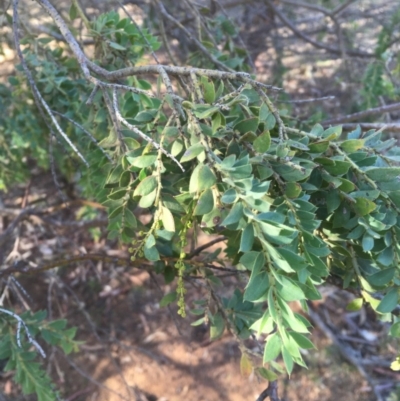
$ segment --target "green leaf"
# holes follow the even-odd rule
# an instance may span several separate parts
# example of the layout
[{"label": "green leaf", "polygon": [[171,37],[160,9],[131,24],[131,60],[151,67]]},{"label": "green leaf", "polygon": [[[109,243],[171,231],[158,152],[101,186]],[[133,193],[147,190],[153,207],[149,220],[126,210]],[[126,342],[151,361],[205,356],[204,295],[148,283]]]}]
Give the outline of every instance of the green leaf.
[{"label": "green leaf", "polygon": [[185,210],[181,205],[174,197],[169,194],[162,193],[162,199],[163,205],[173,212],[178,214],[186,212],[185,211]]},{"label": "green leaf", "polygon": [[190,323],[192,324],[190,325],[195,327],[201,325],[205,322],[205,317],[203,317],[199,319],[194,322]]},{"label": "green leaf", "polygon": [[378,190],[365,190],[361,191],[355,191],[351,193],[351,196],[354,198],[363,197],[369,200],[374,200],[379,197],[379,196],[381,192]]},{"label": "green leaf", "polygon": [[[202,191],[210,188],[215,184],[217,180],[213,171],[208,165],[199,164],[194,170],[190,180],[189,186],[190,188],[190,192]],[[197,180],[197,183],[194,181]]]},{"label": "green leaf", "polygon": [[148,167],[152,165],[156,162],[157,158],[157,154],[147,154],[137,157],[132,157],[128,156],[127,159],[131,165],[136,167],[139,168],[144,168]]},{"label": "green leaf", "polygon": [[212,133],[215,134],[220,127],[224,127],[226,125],[226,121],[224,115],[220,113],[214,113],[212,117]]},{"label": "green leaf", "polygon": [[214,113],[219,112],[219,108],[217,107],[202,104],[200,105],[195,105],[195,109],[194,113],[197,118],[201,120],[204,119],[211,117]]},{"label": "green leaf", "polygon": [[327,129],[322,133],[322,137],[328,140],[332,140],[337,138],[340,137],[340,136],[342,132],[342,126],[335,126]]},{"label": "green leaf", "polygon": [[374,246],[374,238],[369,235],[366,232],[363,236],[362,243],[363,250],[366,252],[371,251]]},{"label": "green leaf", "polygon": [[278,377],[278,375],[272,371],[267,369],[263,367],[260,367],[256,369],[256,371],[261,377],[270,382],[271,381],[276,381]]},{"label": "green leaf", "polygon": [[267,152],[270,147],[271,143],[271,139],[269,131],[264,131],[263,133],[254,140],[253,144],[255,151],[259,153],[263,153]]},{"label": "green leaf", "polygon": [[199,215],[203,215],[208,213],[212,211],[214,207],[214,200],[213,191],[210,189],[206,189],[201,195],[198,201],[194,211],[193,213],[195,216]]},{"label": "green leaf", "polygon": [[376,182],[381,182],[390,181],[400,176],[400,167],[390,167],[386,168],[372,168],[365,171],[365,174],[371,179]]},{"label": "green leaf", "polygon": [[131,172],[129,171],[124,171],[121,175],[119,182],[119,187],[122,188],[126,187],[130,184],[132,176]]},{"label": "green leaf", "polygon": [[156,261],[160,259],[158,251],[156,247],[155,246],[156,242],[154,237],[151,233],[146,240],[143,249],[145,258],[150,261]]},{"label": "green leaf", "polygon": [[160,300],[159,305],[160,307],[164,307],[170,304],[176,300],[177,298],[177,293],[178,292],[174,291],[162,296],[164,297]]},{"label": "green leaf", "polygon": [[251,361],[245,352],[243,352],[241,357],[240,364],[240,369],[242,376],[247,377],[249,377],[251,374],[253,370],[253,366]]},{"label": "green leaf", "polygon": [[341,184],[339,187],[340,190],[346,193],[350,193],[351,192],[355,189],[355,184],[350,181],[346,179],[342,178],[339,178],[341,182]]},{"label": "green leaf", "polygon": [[184,147],[184,146],[181,140],[179,139],[175,141],[174,141],[171,148],[171,154],[176,157],[176,156],[180,154]]},{"label": "green leaf", "polygon": [[250,329],[258,332],[258,336],[262,333],[267,334],[271,333],[274,329],[274,322],[271,316],[270,315],[268,310],[266,310],[261,318],[259,319],[251,325]]},{"label": "green leaf", "polygon": [[150,176],[145,178],[144,178],[136,188],[134,192],[133,196],[144,196],[148,195],[152,192],[157,188],[157,180],[155,176]]},{"label": "green leaf", "polygon": [[395,371],[400,371],[400,356],[398,357],[391,363],[390,368]]},{"label": "green leaf", "polygon": [[50,328],[54,330],[55,331],[59,331],[64,330],[67,324],[67,320],[65,319],[60,319],[58,320],[53,321],[48,324],[48,328]]},{"label": "green leaf", "polygon": [[175,232],[175,223],[174,218],[170,210],[167,208],[163,206],[161,208],[161,220],[166,231]]},{"label": "green leaf", "polygon": [[398,338],[400,338],[400,321],[399,321],[395,323],[391,326],[389,333],[392,336]]},{"label": "green leaf", "polygon": [[203,93],[205,102],[211,104],[214,102],[215,98],[215,89],[213,81],[208,77],[204,76],[201,76],[201,82],[203,89]]},{"label": "green leaf", "polygon": [[391,288],[381,301],[378,306],[376,310],[377,312],[384,313],[389,313],[394,309],[395,309],[398,303],[398,292],[397,288]]},{"label": "green leaf", "polygon": [[154,203],[156,196],[157,191],[155,188],[155,190],[147,195],[141,197],[140,201],[139,202],[139,206],[142,208],[147,208],[151,207]]},{"label": "green leaf", "polygon": [[398,357],[391,363],[390,368],[395,371],[400,371],[400,356]]},{"label": "green leaf", "polygon": [[269,280],[268,273],[265,271],[258,272],[255,268],[251,274],[250,278],[245,290],[243,298],[246,301],[255,302],[261,300],[265,300],[269,286]]},{"label": "green leaf", "polygon": [[123,198],[127,192],[127,189],[125,188],[118,190],[108,195],[108,198],[113,200],[117,200]]},{"label": "green leaf", "polygon": [[362,148],[363,148],[365,140],[361,139],[348,139],[341,143],[340,147],[345,151],[345,152],[350,153],[354,152]]},{"label": "green leaf", "polygon": [[288,332],[288,333],[295,341],[301,348],[305,349],[309,349],[316,348],[312,342],[306,337],[303,335],[299,333],[293,332]]},{"label": "green leaf", "polygon": [[259,119],[262,121],[266,121],[266,120],[271,113],[267,105],[263,102],[259,110]]},{"label": "green leaf", "polygon": [[306,298],[301,288],[292,280],[282,275],[275,273],[274,275],[277,281],[276,284],[276,288],[278,292],[283,299],[287,301],[294,301],[304,299]]},{"label": "green leaf", "polygon": [[78,11],[76,7],[75,3],[72,3],[70,8],[69,11],[69,16],[71,21],[75,20],[76,19],[78,15]]},{"label": "green leaf", "polygon": [[284,252],[283,254],[279,253],[277,249],[266,241],[265,242],[262,238],[261,240],[263,245],[264,246],[271,257],[276,267],[288,273],[290,273],[295,272],[294,268],[291,267],[291,266],[286,259]]},{"label": "green leaf", "polygon": [[339,176],[343,175],[347,173],[351,165],[350,163],[346,161],[334,160],[334,165],[325,165],[324,168],[328,173],[333,175],[335,176]]},{"label": "green leaf", "polygon": [[204,147],[200,142],[189,147],[185,152],[181,158],[180,161],[182,163],[189,161],[197,157],[200,153],[204,151]]},{"label": "green leaf", "polygon": [[201,226],[202,227],[206,227],[210,228],[212,227],[219,226],[222,220],[227,213],[219,208],[220,207],[214,207],[214,208],[211,212],[204,215],[202,219]]},{"label": "green leaf", "polygon": [[320,137],[324,131],[324,129],[322,125],[318,123],[316,124],[315,124],[310,132],[311,135]]},{"label": "green leaf", "polygon": [[295,182],[305,180],[311,174],[312,170],[311,168],[295,168],[295,167],[284,164],[275,164],[274,166],[273,164],[273,169],[286,181],[291,182]]},{"label": "green leaf", "polygon": [[234,126],[234,130],[236,130],[240,132],[238,133],[244,134],[248,132],[255,132],[257,129],[259,121],[258,118],[252,118],[244,120],[243,120],[238,123]]},{"label": "green leaf", "polygon": [[386,285],[393,279],[395,272],[395,268],[388,268],[390,269],[385,269],[378,272],[372,275],[367,277],[368,282],[373,286],[377,287],[381,287]]},{"label": "green leaf", "polygon": [[290,375],[293,369],[294,364],[292,356],[289,354],[288,350],[284,347],[282,347],[282,354],[285,366],[288,373],[290,377]]},{"label": "green leaf", "polygon": [[330,215],[333,212],[340,206],[341,202],[341,198],[337,189],[332,189],[331,191],[327,192],[326,196],[326,200],[327,210]]},{"label": "green leaf", "polygon": [[239,251],[242,252],[247,252],[251,250],[253,246],[254,240],[254,230],[253,225],[250,223],[245,226],[242,232],[240,246]]},{"label": "green leaf", "polygon": [[243,216],[243,207],[242,202],[238,202],[234,204],[234,205],[227,216],[220,225],[227,226],[237,223]]},{"label": "green leaf", "polygon": [[362,298],[356,298],[351,301],[351,302],[347,304],[346,309],[348,311],[357,311],[361,309],[363,305],[364,301],[364,299]]},{"label": "green leaf", "polygon": [[210,327],[210,338],[211,340],[215,340],[221,337],[225,329],[225,323],[223,318],[220,312],[218,312],[212,317]]},{"label": "green leaf", "polygon": [[294,271],[298,271],[306,267],[307,263],[303,257],[287,249],[283,248],[278,248],[277,251],[288,263],[290,266]]},{"label": "green leaf", "polygon": [[295,182],[287,182],[285,186],[285,194],[288,198],[293,199],[298,197],[302,191],[302,188],[300,184]]},{"label": "green leaf", "polygon": [[[165,126],[165,127],[163,130],[163,134],[167,137],[175,138],[176,137],[179,135],[179,131],[177,127],[169,126]],[[153,88],[152,87],[151,84],[149,89]]]},{"label": "green leaf", "polygon": [[276,332],[269,336],[268,336],[264,350],[263,359],[263,363],[267,363],[271,361],[276,359],[279,355],[281,351],[281,347],[282,343],[281,339],[278,333]]},{"label": "green leaf", "polygon": [[323,153],[328,149],[330,142],[328,141],[319,141],[311,143],[308,145],[310,153]]},{"label": "green leaf", "polygon": [[376,261],[385,266],[389,266],[393,264],[394,258],[394,252],[393,247],[389,247],[384,250],[384,251],[380,253]]},{"label": "green leaf", "polygon": [[295,315],[291,309],[283,299],[278,296],[276,299],[281,311],[281,314],[288,327],[297,332],[305,333],[309,333],[309,331],[305,323]]},{"label": "green leaf", "polygon": [[137,221],[135,215],[127,208],[125,208],[124,211],[124,217],[125,225],[132,228],[136,228],[137,226]]},{"label": "green leaf", "polygon": [[297,149],[305,151],[309,151],[309,150],[308,146],[307,146],[301,142],[289,139],[287,142],[287,145],[291,148]]},{"label": "green leaf", "polygon": [[[214,174],[208,165],[201,165],[198,173],[197,180],[197,190],[200,191],[208,189],[212,187],[216,182],[216,178]],[[192,176],[191,179],[192,181]]]},{"label": "green leaf", "polygon": [[109,41],[107,42],[111,48],[122,51],[126,51],[127,49],[127,48],[117,43],[112,41]]},{"label": "green leaf", "polygon": [[353,205],[355,209],[359,215],[364,216],[369,214],[376,209],[376,204],[373,202],[365,198],[361,197],[357,198],[356,199],[356,203],[354,204]]},{"label": "green leaf", "polygon": [[235,189],[231,188],[230,188],[222,195],[221,200],[223,203],[227,204],[231,204],[235,202],[237,198],[237,193]]},{"label": "green leaf", "polygon": [[154,120],[157,110],[151,110],[153,111],[147,110],[143,111],[142,111],[136,115],[135,120],[137,122],[143,124],[148,123]]},{"label": "green leaf", "polygon": [[[366,302],[368,302],[374,310],[376,310],[380,302],[380,301],[374,298],[367,292],[369,290],[366,288],[367,291],[361,291],[362,295]],[[361,281],[362,277],[360,277],[361,284],[363,284],[362,279]],[[373,288],[369,289],[373,292]],[[364,285],[363,286],[364,288]]]},{"label": "green leaf", "polygon": [[247,269],[251,271],[253,270],[257,270],[258,271],[264,266],[265,262],[265,258],[262,252],[258,252],[252,251],[244,254],[240,259],[240,263]]}]

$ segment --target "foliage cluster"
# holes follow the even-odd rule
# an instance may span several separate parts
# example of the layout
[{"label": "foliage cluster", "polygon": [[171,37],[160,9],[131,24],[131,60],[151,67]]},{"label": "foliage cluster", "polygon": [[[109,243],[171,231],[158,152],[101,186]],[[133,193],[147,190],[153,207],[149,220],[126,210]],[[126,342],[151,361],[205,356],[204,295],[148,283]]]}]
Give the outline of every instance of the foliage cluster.
[{"label": "foliage cluster", "polygon": [[[57,392],[50,378],[40,363],[35,361],[38,352],[43,356],[45,356],[44,352],[34,338],[38,337],[50,346],[59,346],[65,354],[78,351],[80,343],[74,340],[76,327],[66,328],[67,322],[65,319],[60,320],[46,321],[46,311],[40,311],[33,314],[30,312],[24,312],[18,318],[16,327],[15,316],[11,313],[4,314],[4,310],[1,310],[2,314],[0,324],[0,333],[1,337],[0,346],[0,360],[7,360],[4,371],[15,371],[14,380],[20,384],[24,394],[30,394],[35,393],[40,401],[49,401],[57,398]],[[31,349],[34,344],[34,350]]]},{"label": "foliage cluster", "polygon": [[[155,272],[164,275],[166,282],[177,281],[177,290],[162,301],[164,305],[176,299],[182,316],[189,309],[185,302],[185,277],[196,275],[203,278],[211,297],[198,302],[190,312],[200,318],[195,324],[209,322],[212,339],[219,338],[227,327],[240,341],[256,333],[266,339],[259,375],[271,380],[283,369],[275,360],[281,355],[289,375],[295,364],[305,366],[300,350],[314,347],[308,336],[310,324],[303,315],[292,311],[290,303],[297,300],[307,313],[307,301],[320,299],[318,287],[332,277],[340,278],[344,286],[360,295],[349,307],[356,309],[367,303],[383,318],[394,323],[391,334],[400,337],[400,320],[393,314],[399,302],[400,170],[400,150],[393,139],[385,140],[379,131],[362,132],[360,128],[344,134],[341,127],[297,127],[286,110],[275,106],[269,97],[270,88],[255,81],[247,74],[232,74],[200,69],[169,70],[171,76],[178,77],[172,90],[162,78],[145,80],[135,75],[123,79],[123,84],[136,89],[131,91],[99,91],[86,103],[90,86],[81,76],[79,63],[66,49],[48,46],[54,38],[29,38],[24,41],[24,56],[40,92],[58,118],[59,124],[89,162],[89,168],[80,167],[80,184],[84,194],[108,207],[108,237],[130,245],[133,265],[150,262]],[[67,145],[61,137],[49,153],[45,122],[37,111],[21,72],[9,80],[12,91],[5,85],[0,86],[5,113],[0,116],[1,160],[1,184],[3,188],[27,176],[29,159],[46,168],[50,163],[49,156],[58,161],[57,167],[70,179],[76,172],[76,156],[65,156]],[[122,19],[115,13],[107,13],[92,21],[89,33],[95,42],[95,62],[111,70],[134,65],[149,51],[158,48],[159,42],[148,33],[140,30],[128,19]],[[27,393],[35,391],[41,400],[55,398],[47,378],[36,363],[26,337],[19,346],[9,315],[1,316],[0,358],[9,358],[7,368],[17,370],[15,378]],[[44,340],[69,352],[75,348],[73,329],[65,330],[65,322],[44,323],[44,314],[22,315],[33,336],[39,333]],[[226,260],[221,260],[216,252],[200,263],[193,260],[187,249],[188,234],[201,230],[209,235],[218,234],[226,238]],[[213,267],[223,267],[230,264],[247,280],[245,288],[238,288],[231,297],[217,302],[217,308],[210,308],[211,299],[217,300],[220,281],[214,274]],[[231,69],[240,66],[244,59],[232,59],[217,51],[214,55]],[[147,224],[137,217],[137,210],[147,211],[151,218]],[[113,118],[120,110],[125,128]],[[138,132],[144,133],[152,139],[147,143]]]}]

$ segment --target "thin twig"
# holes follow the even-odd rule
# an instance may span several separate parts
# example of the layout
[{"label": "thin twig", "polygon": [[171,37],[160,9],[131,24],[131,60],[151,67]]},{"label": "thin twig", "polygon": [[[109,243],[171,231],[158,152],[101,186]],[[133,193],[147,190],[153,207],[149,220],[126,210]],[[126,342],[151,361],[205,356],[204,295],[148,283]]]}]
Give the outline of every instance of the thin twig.
[{"label": "thin twig", "polygon": [[358,0],[348,0],[343,3],[338,5],[331,13],[331,15],[338,15],[342,13],[347,7]]},{"label": "thin twig", "polygon": [[[83,315],[87,321],[89,325],[91,330],[98,342],[102,344],[106,343],[106,341],[103,341],[99,334],[95,323],[90,315],[87,311],[84,305],[86,305],[79,298],[73,289],[69,285],[64,282],[57,276],[58,280],[57,284],[60,289],[64,288],[71,294],[75,301],[77,306],[78,306],[79,310]],[[105,347],[105,350],[112,364],[118,373],[129,395],[130,392],[130,388],[121,369],[120,365],[116,362],[115,358],[110,350],[110,347]]]},{"label": "thin twig", "polygon": [[234,70],[225,65],[212,55],[202,43],[190,33],[190,31],[176,19],[168,13],[161,1],[157,0],[156,1],[161,14],[170,21],[176,26],[184,32],[187,36],[209,60],[213,62],[216,66],[225,71],[229,71],[233,72]]},{"label": "thin twig", "polygon": [[19,0],[13,0],[13,25],[14,41],[16,50],[18,55],[21,62],[22,67],[26,75],[36,101],[36,103],[40,103],[41,105],[47,113],[56,129],[68,144],[84,163],[88,168],[89,166],[87,161],[62,129],[58,123],[50,108],[37,87],[31,72],[28,67],[20,47],[19,35],[18,20],[18,6]]},{"label": "thin twig", "polygon": [[[342,54],[341,48],[332,47],[311,38],[305,34],[294,25],[292,21],[291,21],[277,8],[272,0],[264,0],[264,2],[268,4],[273,10],[277,16],[282,22],[286,26],[296,35],[312,45],[317,48],[328,51],[335,54]],[[351,50],[347,50],[347,54],[351,56],[367,58],[374,58],[376,54],[372,53],[368,53],[360,51]]]},{"label": "thin twig", "polygon": [[108,387],[99,381],[95,379],[89,374],[84,371],[71,360],[71,358],[67,357],[64,353],[57,349],[56,348],[57,353],[63,357],[72,367],[74,369],[83,377],[84,377],[92,383],[103,389],[112,393],[116,395],[120,398],[126,401],[128,401],[131,399],[124,396],[120,393]]},{"label": "thin twig", "polygon": [[338,124],[344,123],[357,120],[361,120],[366,117],[379,114],[387,113],[399,110],[400,108],[400,103],[396,103],[392,104],[373,108],[352,114],[331,119],[326,120],[322,122],[323,125]]},{"label": "thin twig", "polygon": [[279,101],[278,99],[277,103],[285,103],[296,104],[309,103],[322,101],[329,100],[333,100],[337,97],[333,96],[327,96],[323,97],[313,98],[307,99],[293,100],[283,101]]},{"label": "thin twig", "polygon": [[3,308],[0,308],[0,312],[8,315],[13,317],[13,318],[17,320],[18,324],[17,331],[17,343],[19,347],[22,347],[21,340],[21,328],[23,327],[25,332],[27,336],[28,342],[32,344],[37,350],[41,355],[44,358],[46,358],[46,354],[42,348],[32,336],[26,324],[22,318],[13,312]]},{"label": "thin twig", "polygon": [[153,50],[150,43],[149,42],[139,26],[136,22],[135,20],[127,10],[125,6],[118,0],[116,1],[130,20],[135,26],[139,32],[142,38],[146,43],[149,51],[157,64],[161,64],[160,63],[157,56]]},{"label": "thin twig", "polygon": [[278,387],[278,385],[277,381],[270,381],[268,386],[259,396],[256,400],[257,401],[263,401],[267,398],[269,397],[271,401],[280,401],[277,391]]},{"label": "thin twig", "polygon": [[308,313],[311,319],[325,334],[335,345],[343,358],[357,368],[359,372],[367,381],[371,386],[378,401],[383,401],[383,398],[376,388],[372,379],[366,371],[362,365],[361,361],[356,356],[352,348],[345,344],[341,342],[330,328],[324,322],[316,311],[315,312],[310,304]]},{"label": "thin twig", "polygon": [[372,130],[370,129],[379,130],[383,130],[395,133],[400,133],[400,124],[398,123],[389,123],[391,124],[383,123],[368,123],[360,122],[358,123],[348,123],[342,124],[342,128],[347,131],[355,130],[358,126],[359,127],[363,130]]},{"label": "thin twig", "polygon": [[183,172],[185,171],[183,167],[179,161],[171,154],[163,148],[156,142],[153,139],[146,135],[136,127],[126,121],[122,116],[119,110],[116,90],[114,88],[113,95],[113,105],[116,116],[118,120],[128,128],[138,135],[143,139],[154,146],[157,150],[161,150],[161,152],[171,159],[180,167]]},{"label": "thin twig", "polygon": [[74,120],[65,115],[54,110],[51,111],[55,114],[56,114],[65,119],[74,125],[85,133],[89,138],[101,151],[112,164],[114,163],[112,159],[106,152],[99,144],[99,143],[89,131],[85,129],[82,125],[78,123]]},{"label": "thin twig", "polygon": [[226,240],[228,238],[226,237],[218,237],[205,244],[202,245],[195,249],[189,254],[187,256],[188,259],[190,259],[198,255],[204,250],[218,243]]}]

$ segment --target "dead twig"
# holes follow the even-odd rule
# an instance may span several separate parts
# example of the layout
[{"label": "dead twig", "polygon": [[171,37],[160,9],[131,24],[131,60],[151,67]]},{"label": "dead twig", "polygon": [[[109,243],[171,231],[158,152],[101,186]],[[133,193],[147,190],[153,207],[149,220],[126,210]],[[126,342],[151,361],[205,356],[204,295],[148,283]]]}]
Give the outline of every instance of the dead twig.
[{"label": "dead twig", "polygon": [[256,400],[257,401],[263,401],[267,398],[269,397],[271,401],[280,401],[277,391],[278,387],[277,381],[271,381],[268,386],[259,396]]},{"label": "dead twig", "polygon": [[219,237],[193,250],[187,257],[189,259],[193,258],[193,257],[198,255],[204,250],[218,243],[226,240],[228,238],[226,237]]},{"label": "dead twig", "polygon": [[[331,53],[342,55],[342,49],[330,46],[313,39],[305,34],[295,26],[293,22],[290,20],[277,8],[272,0],[264,0],[264,2],[270,6],[273,10],[277,16],[285,26],[289,28],[295,35],[301,38],[308,43],[319,49],[325,50]],[[375,54],[371,53],[367,53],[362,51],[352,50],[346,50],[346,53],[350,56],[366,58],[374,58]]]},{"label": "dead twig", "polygon": [[373,108],[352,114],[331,119],[326,120],[322,122],[323,125],[340,124],[348,122],[362,119],[368,116],[392,112],[400,109],[400,103],[396,103],[392,104]]},{"label": "dead twig", "polygon": [[308,313],[311,319],[318,327],[332,342],[337,348],[340,354],[345,360],[351,364],[356,367],[359,372],[367,381],[373,390],[376,397],[377,401],[384,401],[382,396],[376,387],[374,381],[366,371],[363,366],[361,361],[355,354],[352,348],[340,341],[334,332],[328,326],[322,319],[318,313],[309,304],[309,309]]},{"label": "dead twig", "polygon": [[363,131],[372,130],[370,129],[377,130],[382,130],[389,131],[395,133],[396,133],[400,132],[400,124],[398,123],[389,123],[391,124],[383,123],[365,123],[361,122],[359,123],[350,123],[342,124],[343,129],[346,130],[350,131],[355,129],[359,126]]}]

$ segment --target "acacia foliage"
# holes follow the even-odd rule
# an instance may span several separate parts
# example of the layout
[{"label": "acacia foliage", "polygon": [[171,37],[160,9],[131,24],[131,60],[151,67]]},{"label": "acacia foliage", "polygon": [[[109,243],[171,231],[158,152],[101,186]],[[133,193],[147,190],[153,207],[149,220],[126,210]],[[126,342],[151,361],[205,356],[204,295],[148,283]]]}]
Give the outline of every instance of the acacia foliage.
[{"label": "acacia foliage", "polygon": [[[398,303],[399,288],[400,182],[400,150],[393,139],[385,140],[381,132],[356,130],[344,134],[340,126],[324,128],[320,125],[299,127],[287,111],[274,105],[269,98],[272,89],[252,80],[249,75],[195,69],[168,71],[176,78],[172,92],[162,78],[146,80],[134,75],[124,79],[122,84],[138,89],[133,91],[101,89],[91,100],[90,105],[84,103],[92,87],[82,78],[77,61],[65,50],[48,48],[51,38],[25,40],[24,55],[40,90],[57,115],[61,126],[83,153],[90,166],[80,168],[82,192],[107,207],[109,219],[108,236],[130,245],[133,263],[151,262],[156,273],[164,274],[166,281],[177,279],[177,291],[163,303],[177,299],[180,315],[186,314],[184,277],[195,274],[201,275],[212,294],[220,283],[211,268],[223,264],[216,254],[207,255],[207,263],[194,262],[186,251],[188,229],[223,235],[227,243],[225,263],[233,266],[247,278],[245,288],[239,286],[229,299],[223,299],[217,308],[209,308],[209,299],[201,301],[191,313],[201,316],[197,322],[210,321],[212,339],[220,337],[227,326],[241,338],[248,338],[253,331],[266,336],[261,375],[270,379],[280,367],[274,360],[281,354],[286,368],[290,374],[295,363],[305,366],[300,349],[314,347],[308,337],[310,324],[304,316],[293,312],[288,303],[298,300],[307,312],[307,301],[320,299],[319,286],[333,276],[341,278],[343,286],[359,292],[360,298],[352,304],[353,309],[367,302],[379,314],[389,320]],[[108,13],[92,22],[92,37],[104,39],[96,49],[95,62],[110,69],[133,64],[148,51],[158,47],[157,39],[144,35],[127,19],[122,19],[115,13]],[[6,131],[5,138],[20,139],[22,145],[10,150],[18,155],[35,156],[37,146],[43,166],[47,163],[44,138],[39,115],[30,106],[23,110],[11,102],[10,113],[27,113],[36,122],[22,132]],[[21,76],[9,80],[16,90],[7,94],[14,103],[18,96],[27,97],[27,89]],[[60,160],[59,167],[70,176],[74,171],[73,156]],[[138,207],[152,215],[148,224],[137,218]],[[36,135],[38,139],[33,149],[24,142],[25,135]],[[90,130],[98,145],[84,135],[82,128]],[[115,122],[117,111],[121,113],[125,127]],[[139,131],[150,137],[152,142],[143,141]],[[399,323],[395,321],[392,333],[396,334]],[[108,101],[113,95],[115,100],[111,107]]]}]

